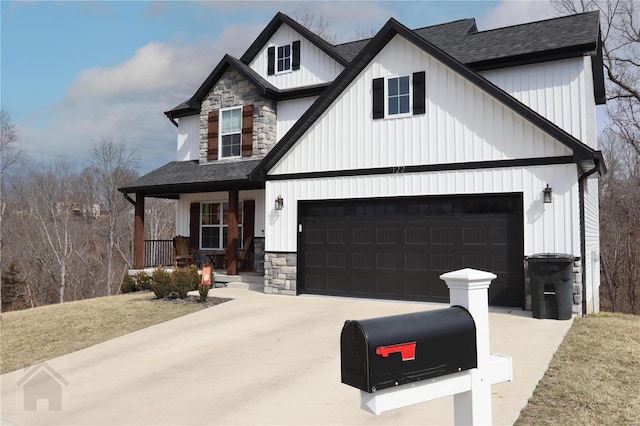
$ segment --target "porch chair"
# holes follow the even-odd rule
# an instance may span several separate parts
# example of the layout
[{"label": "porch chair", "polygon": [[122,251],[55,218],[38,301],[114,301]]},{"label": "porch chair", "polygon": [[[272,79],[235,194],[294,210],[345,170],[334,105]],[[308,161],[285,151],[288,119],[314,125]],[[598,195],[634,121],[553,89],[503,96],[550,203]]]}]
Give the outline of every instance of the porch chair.
[{"label": "porch chair", "polygon": [[174,266],[178,267],[183,266],[188,266],[194,264],[194,252],[189,243],[189,238],[179,235],[173,238],[174,264]]},{"label": "porch chair", "polygon": [[[243,271],[248,271],[252,270],[251,260],[250,259],[251,251],[251,246],[254,238],[250,236],[245,240],[244,244],[243,249],[238,250],[237,260],[238,264],[238,272]],[[225,249],[225,264],[228,264],[229,254],[229,248]],[[239,266],[242,264],[242,268]]]},{"label": "porch chair", "polygon": [[[250,236],[244,241],[244,248],[238,251],[238,259],[237,257],[238,265],[238,271],[251,271],[252,269],[251,258],[253,238],[254,237]],[[242,264],[242,268],[241,269],[240,264]]]}]

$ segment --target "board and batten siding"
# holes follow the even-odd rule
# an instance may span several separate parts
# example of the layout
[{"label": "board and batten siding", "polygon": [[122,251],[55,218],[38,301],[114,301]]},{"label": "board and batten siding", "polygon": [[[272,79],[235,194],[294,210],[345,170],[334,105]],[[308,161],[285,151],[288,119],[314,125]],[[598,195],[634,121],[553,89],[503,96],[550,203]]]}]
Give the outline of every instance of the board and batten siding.
[{"label": "board and batten siding", "polygon": [[600,245],[599,222],[599,206],[598,179],[593,177],[586,180],[584,186],[585,231],[585,269],[583,272],[586,276],[586,288],[587,296],[586,300],[590,302],[588,306],[588,311],[592,313],[594,306],[598,311],[599,303],[600,269]]},{"label": "board and batten siding", "polygon": [[596,149],[595,126],[596,122],[591,65],[591,57],[581,57],[479,72],[480,74],[500,88],[589,146]]},{"label": "board and batten siding", "polygon": [[[266,252],[297,252],[297,237],[298,201],[364,198],[443,195],[522,193],[524,206],[524,255],[545,252],[567,253],[580,256],[577,168],[573,163],[565,165],[539,166],[520,168],[505,168],[377,175],[266,181],[266,200],[273,200],[279,195],[284,198],[284,210],[276,211],[271,203],[267,204]],[[553,188],[553,204],[543,204],[542,192],[547,183]]]},{"label": "board and batten siding", "polygon": [[290,129],[301,116],[317,98],[317,96],[313,97],[303,98],[278,102],[277,107],[277,140],[279,141]]},{"label": "board and batten siding", "polygon": [[[321,171],[434,164],[572,155],[570,150],[479,88],[462,77],[421,49],[399,36],[395,36],[271,170],[269,175]],[[372,119],[372,79],[381,77],[409,75],[426,70],[426,114],[390,119]]]},{"label": "board and batten siding", "polygon": [[[254,70],[277,88],[286,89],[314,85],[333,81],[343,69],[341,65],[297,32],[285,24],[282,24],[249,65]],[[300,69],[298,70],[268,75],[268,65],[267,48],[280,46],[300,40]]]},{"label": "board and batten siding", "polygon": [[[190,236],[190,229],[189,225],[190,215],[190,204],[194,202],[228,202],[228,192],[213,192],[211,193],[203,193],[181,194],[176,206],[176,235]],[[265,237],[265,194],[263,190],[247,190],[239,192],[239,201],[255,199],[255,237]]]},{"label": "board and batten siding", "polygon": [[188,116],[177,119],[178,123],[177,148],[177,161],[181,161],[198,160],[199,156],[200,142],[200,120],[199,115],[195,115],[191,116]]}]

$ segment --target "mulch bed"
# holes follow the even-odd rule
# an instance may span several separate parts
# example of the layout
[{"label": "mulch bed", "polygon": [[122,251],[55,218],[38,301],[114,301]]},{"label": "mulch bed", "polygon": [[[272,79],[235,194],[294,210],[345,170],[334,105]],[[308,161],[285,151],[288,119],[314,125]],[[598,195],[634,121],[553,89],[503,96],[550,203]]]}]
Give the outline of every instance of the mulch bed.
[{"label": "mulch bed", "polygon": [[162,302],[178,304],[196,304],[200,305],[204,308],[208,308],[220,304],[233,300],[234,299],[229,298],[213,297],[208,297],[206,301],[202,302],[199,297],[195,296],[187,296],[186,298],[182,299],[175,297],[168,296],[164,298],[155,298],[149,299],[153,302]]}]

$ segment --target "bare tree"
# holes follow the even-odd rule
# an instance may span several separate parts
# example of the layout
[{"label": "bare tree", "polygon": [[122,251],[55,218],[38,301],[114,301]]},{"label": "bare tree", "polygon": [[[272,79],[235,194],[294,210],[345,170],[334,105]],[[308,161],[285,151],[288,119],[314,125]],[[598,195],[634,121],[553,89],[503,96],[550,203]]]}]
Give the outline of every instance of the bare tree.
[{"label": "bare tree", "polygon": [[[131,260],[122,249],[121,241],[132,237],[119,231],[120,225],[123,221],[123,215],[130,216],[131,207],[119,192],[118,188],[136,177],[135,171],[138,161],[138,157],[136,153],[128,149],[123,140],[117,142],[110,138],[104,138],[91,147],[90,156],[92,170],[95,174],[97,191],[95,195],[100,204],[107,210],[108,216],[103,232],[107,243],[106,258],[106,277],[107,295],[114,294],[114,283],[120,283]],[[115,269],[115,259],[117,255],[126,265]]]},{"label": "bare tree", "polygon": [[175,233],[176,208],[176,204],[175,200],[150,198],[147,204],[147,211],[145,214],[145,233],[147,238],[152,240],[169,239],[173,237]]},{"label": "bare tree", "polygon": [[312,12],[309,9],[297,10],[293,12],[292,18],[312,32],[330,43],[335,44],[337,40],[336,34],[329,30],[329,22],[325,19],[323,15]]},{"label": "bare tree", "polygon": [[73,208],[77,203],[74,185],[75,178],[72,166],[64,160],[57,160],[52,164],[43,164],[37,170],[30,173],[24,194],[28,204],[28,213],[25,217],[31,228],[27,228],[25,236],[32,253],[32,258],[43,271],[49,271],[51,280],[57,284],[59,303],[64,302],[67,283],[68,270],[74,251],[74,239],[72,235],[73,225]]},{"label": "bare tree", "polygon": [[639,313],[640,273],[638,266],[640,259],[640,160],[640,25],[640,9],[637,3],[632,1],[561,0],[553,2],[561,13],[579,13],[594,10],[600,11],[602,38],[602,45],[607,103],[608,125],[600,141],[608,168],[608,174],[600,179],[600,214],[602,303],[602,308],[617,311]]}]

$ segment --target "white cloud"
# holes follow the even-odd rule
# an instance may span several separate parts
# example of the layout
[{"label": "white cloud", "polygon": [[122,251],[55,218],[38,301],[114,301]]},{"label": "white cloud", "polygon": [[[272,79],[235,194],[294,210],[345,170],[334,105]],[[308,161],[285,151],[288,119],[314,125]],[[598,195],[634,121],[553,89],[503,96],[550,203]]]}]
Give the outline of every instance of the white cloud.
[{"label": "white cloud", "polygon": [[195,43],[177,39],[167,43],[153,42],[141,47],[127,60],[110,68],[94,68],[86,70],[69,86],[63,99],[45,111],[40,111],[20,124],[21,137],[29,154],[36,160],[45,160],[50,157],[66,156],[73,160],[80,166],[85,165],[90,145],[104,137],[123,139],[140,153],[142,158],[141,171],[145,172],[175,159],[176,130],[163,113],[192,96],[226,52],[238,55],[242,53],[256,36],[259,29],[252,26],[230,25],[214,41],[204,40]]},{"label": "white cloud", "polygon": [[503,0],[497,6],[490,9],[485,16],[478,20],[478,25],[480,31],[496,28],[521,24],[523,23],[553,18],[559,15],[550,1],[546,0]]}]

